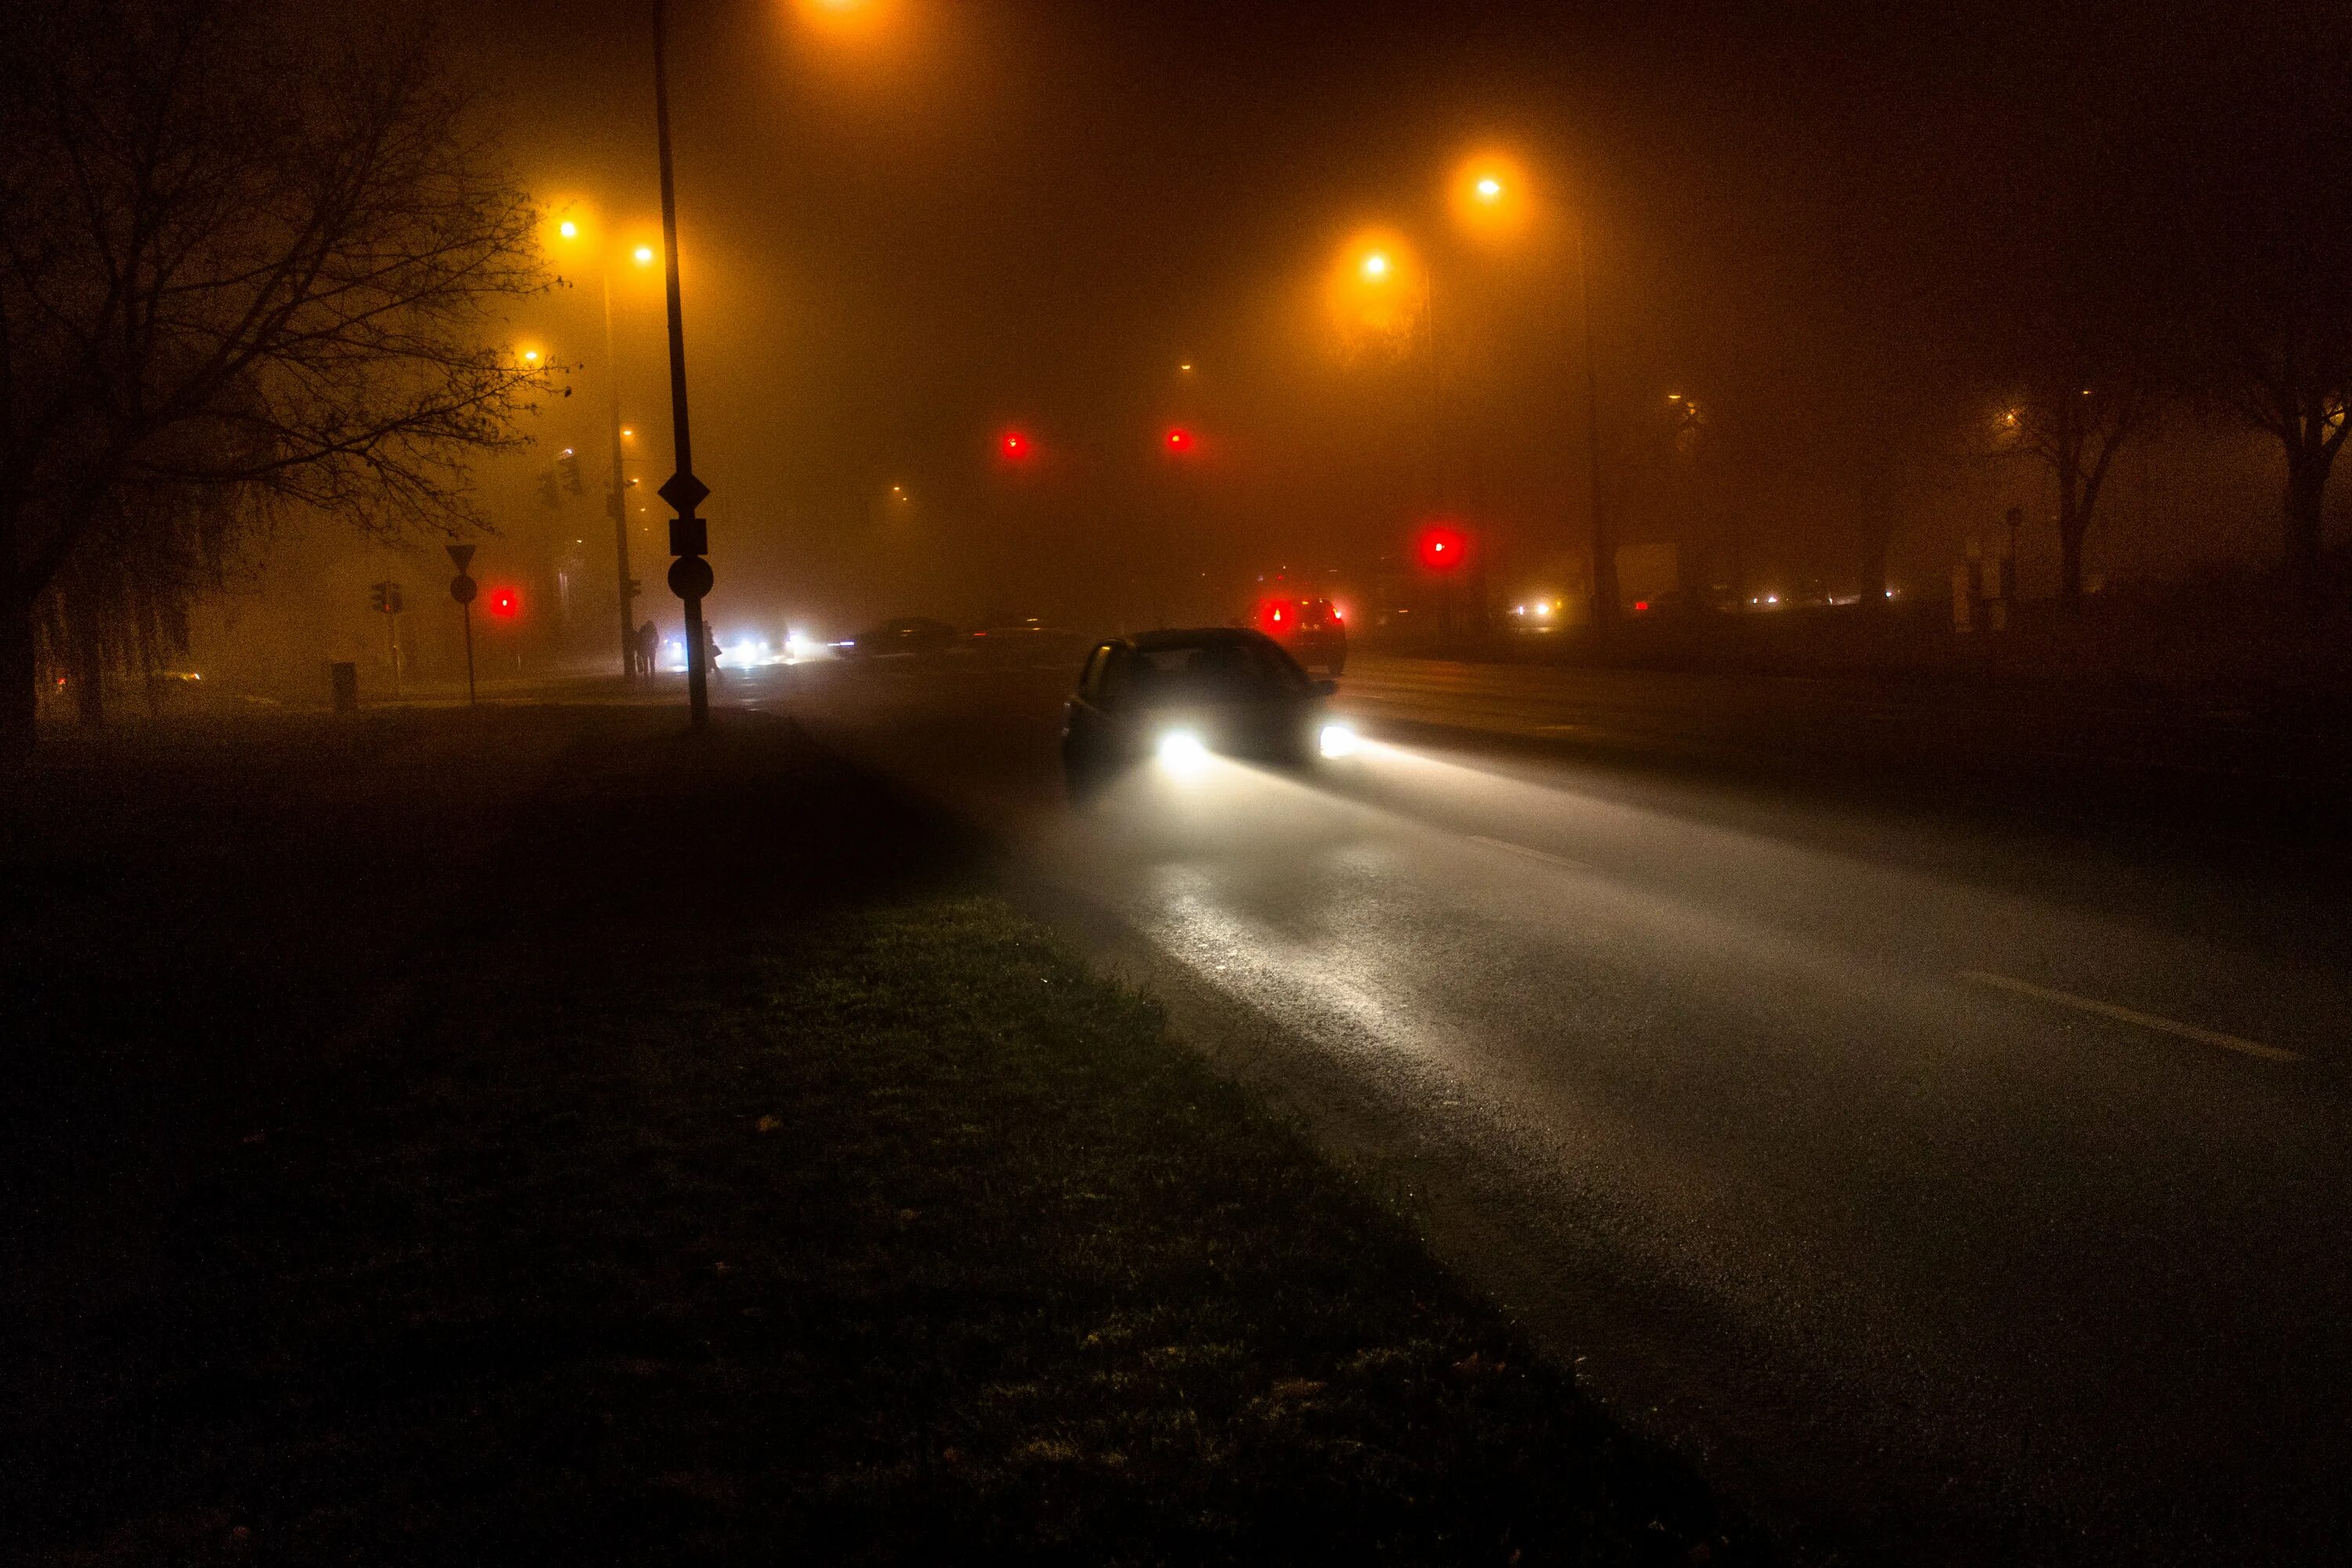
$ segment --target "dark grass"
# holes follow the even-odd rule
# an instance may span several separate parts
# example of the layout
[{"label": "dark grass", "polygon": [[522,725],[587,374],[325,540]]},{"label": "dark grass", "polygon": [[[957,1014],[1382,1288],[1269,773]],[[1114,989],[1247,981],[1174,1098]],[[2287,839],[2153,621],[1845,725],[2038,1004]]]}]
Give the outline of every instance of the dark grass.
[{"label": "dark grass", "polygon": [[8,1262],[0,1539],[26,1561],[123,1562],[1314,1561],[1672,1563],[1741,1559],[1699,1484],[1672,1462],[1621,1437],[1490,1309],[1430,1262],[1402,1221],[1168,1037],[1158,1014],[982,893],[954,843],[815,754],[785,726],[746,718],[696,743],[649,714],[545,711],[376,720],[359,736],[300,726],[48,763],[26,804],[67,824],[13,842],[7,1007],[26,1079],[49,1099],[9,1110]]}]

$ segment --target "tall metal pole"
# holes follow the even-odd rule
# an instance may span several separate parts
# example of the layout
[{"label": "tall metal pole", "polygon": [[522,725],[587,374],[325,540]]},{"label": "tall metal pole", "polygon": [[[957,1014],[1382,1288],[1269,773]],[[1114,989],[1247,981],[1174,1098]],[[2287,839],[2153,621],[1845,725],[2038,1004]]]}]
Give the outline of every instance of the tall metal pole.
[{"label": "tall metal pole", "polygon": [[684,602],[690,721],[696,727],[707,723],[707,637],[701,606],[715,580],[706,559],[709,531],[696,510],[710,491],[692,472],[674,186],[665,59],[667,0],[654,0],[655,68],[674,445],[676,469],[658,492],[678,513],[671,523],[669,587]]},{"label": "tall metal pole", "polygon": [[604,319],[607,373],[611,384],[612,480],[608,506],[615,533],[619,629],[624,677],[626,680],[635,675],[636,641],[633,605],[636,591],[632,577],[627,528],[621,416],[622,400],[614,341],[610,285],[611,259],[607,253],[603,268]]},{"label": "tall metal pole", "polygon": [[[1424,321],[1430,364],[1432,407],[1432,474],[1433,511],[1441,516],[1449,514],[1450,486],[1443,365],[1435,302],[1437,293],[1434,267],[1424,268]],[[1440,635],[1450,639],[1455,631],[1456,572],[1439,574]]]},{"label": "tall metal pole", "polygon": [[1584,213],[1580,205],[1575,215],[1575,253],[1586,386],[1586,438],[1591,522],[1592,624],[1597,647],[1605,651],[1619,615],[1619,590],[1613,530],[1604,506],[1599,423],[1599,400]]}]

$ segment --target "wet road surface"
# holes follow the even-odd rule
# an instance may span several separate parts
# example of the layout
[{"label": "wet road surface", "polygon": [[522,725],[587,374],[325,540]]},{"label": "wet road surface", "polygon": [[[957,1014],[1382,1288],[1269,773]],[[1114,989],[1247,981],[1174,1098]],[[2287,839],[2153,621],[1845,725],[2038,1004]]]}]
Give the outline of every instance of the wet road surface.
[{"label": "wet road surface", "polygon": [[[1629,1420],[1697,1456],[1813,1560],[2308,1562],[2338,1555],[2352,1508],[2352,1342],[2344,1079],[2352,1029],[2352,957],[2336,849],[2263,837],[2259,821],[2181,810],[2108,819],[2080,793],[2294,767],[2252,742],[2225,752],[2130,715],[2064,727],[1998,710],[1968,719],[2011,764],[2062,752],[2091,766],[1990,803],[1927,739],[1955,727],[1948,703],[1662,676],[1590,677],[1360,660],[1339,696],[1369,740],[1360,757],[1306,777],[1218,761],[1189,781],[1146,771],[1084,816],[1063,804],[1054,746],[1066,670],[903,661],[809,667],[733,681],[730,700],[787,709],[854,759],[987,829],[1041,901],[1171,998],[1180,1019],[1423,1215],[1436,1246],[1491,1289]],[[1911,788],[1884,790],[1869,758],[1893,749],[1924,761]],[[1780,743],[1792,766],[1743,768]]]}]

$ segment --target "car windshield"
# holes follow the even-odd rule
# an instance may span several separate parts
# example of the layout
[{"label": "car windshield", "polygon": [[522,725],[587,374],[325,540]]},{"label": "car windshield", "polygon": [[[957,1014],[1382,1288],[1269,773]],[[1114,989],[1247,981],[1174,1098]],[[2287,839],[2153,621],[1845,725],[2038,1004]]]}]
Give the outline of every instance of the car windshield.
[{"label": "car windshield", "polygon": [[1302,692],[1308,684],[1303,670],[1277,647],[1255,639],[1225,638],[1132,648],[1112,668],[1108,683],[1108,693],[1145,702],[1258,700]]}]

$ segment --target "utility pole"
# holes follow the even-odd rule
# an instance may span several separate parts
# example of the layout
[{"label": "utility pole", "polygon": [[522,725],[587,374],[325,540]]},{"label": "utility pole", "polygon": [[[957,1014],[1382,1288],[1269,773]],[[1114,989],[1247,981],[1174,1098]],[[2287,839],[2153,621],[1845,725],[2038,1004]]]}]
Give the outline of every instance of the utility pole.
[{"label": "utility pole", "polygon": [[611,263],[608,254],[603,267],[603,303],[607,375],[611,384],[612,473],[608,509],[614,529],[620,647],[625,681],[635,677],[636,640],[633,603],[639,590],[632,576],[627,525],[622,416],[622,400],[614,341],[610,283]]},{"label": "utility pole", "polygon": [[389,637],[394,693],[396,700],[401,695],[402,677],[402,658],[397,631],[398,619],[404,609],[401,585],[394,581],[385,584],[388,590],[386,614]]},{"label": "utility pole", "polygon": [[669,587],[684,602],[690,722],[698,727],[708,722],[708,647],[701,606],[715,580],[707,560],[708,529],[696,510],[710,491],[692,472],[673,172],[665,54],[667,0],[654,0],[654,56],[675,461],[676,470],[657,491],[677,514],[671,524],[670,552],[675,558],[667,575]]},{"label": "utility pole", "polygon": [[1618,616],[1619,592],[1613,529],[1605,510],[1601,460],[1598,390],[1587,246],[1587,225],[1580,204],[1575,216],[1575,255],[1586,385],[1586,440],[1591,525],[1592,623],[1597,651],[1606,652]]}]

